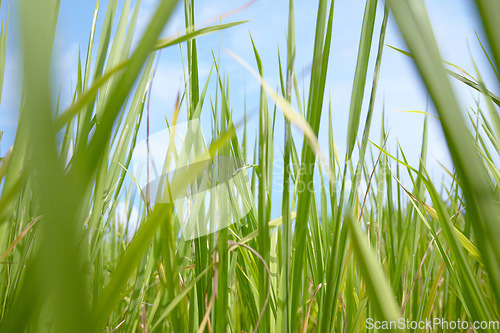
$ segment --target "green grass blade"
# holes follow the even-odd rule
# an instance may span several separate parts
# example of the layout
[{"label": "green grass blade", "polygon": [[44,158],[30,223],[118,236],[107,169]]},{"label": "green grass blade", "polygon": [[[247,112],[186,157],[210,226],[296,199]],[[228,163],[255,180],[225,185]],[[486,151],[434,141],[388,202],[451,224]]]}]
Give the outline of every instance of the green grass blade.
[{"label": "green grass blade", "polygon": [[[399,311],[390,285],[381,268],[377,258],[370,247],[366,238],[363,234],[360,227],[353,218],[348,216],[345,221],[349,227],[355,255],[368,290],[370,294],[370,301],[378,316],[378,320],[392,321],[397,322],[399,318]],[[392,331],[400,331],[396,329]]]},{"label": "green grass blade", "polygon": [[368,63],[369,59],[375,20],[377,0],[367,0],[361,33],[355,74],[351,98],[348,124],[346,160],[350,159],[353,150],[355,145],[358,130],[362,104],[364,93],[366,80]]},{"label": "green grass blade", "polygon": [[389,3],[416,63],[423,80],[436,107],[448,145],[467,204],[467,212],[474,222],[472,225],[477,237],[481,239],[479,246],[480,252],[490,277],[493,289],[497,298],[500,299],[500,268],[497,263],[500,257],[500,244],[495,238],[500,232],[500,226],[497,222],[500,211],[496,203],[498,199],[490,189],[490,182],[476,150],[471,136],[467,134],[467,130],[462,116],[459,115],[460,109],[441,62],[441,59],[423,3],[419,1],[412,2],[391,0]]}]

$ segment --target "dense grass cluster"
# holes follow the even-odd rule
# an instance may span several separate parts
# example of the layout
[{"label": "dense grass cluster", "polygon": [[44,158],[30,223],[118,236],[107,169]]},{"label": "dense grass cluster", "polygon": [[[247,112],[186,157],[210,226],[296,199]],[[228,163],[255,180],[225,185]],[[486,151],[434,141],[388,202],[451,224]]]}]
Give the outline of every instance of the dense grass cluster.
[{"label": "dense grass cluster", "polygon": [[[328,107],[326,81],[335,12],[334,1],[319,0],[310,81],[299,87],[295,67],[295,25],[294,0],[290,0],[286,54],[279,59],[280,84],[277,90],[266,83],[263,63],[254,44],[255,64],[249,64],[230,53],[259,82],[261,87],[258,129],[233,118],[231,98],[229,79],[222,76],[218,56],[214,56],[212,70],[206,83],[199,80],[196,38],[243,23],[237,22],[194,29],[194,0],[184,0],[186,30],[175,37],[160,40],[160,35],[178,2],[161,0],[136,47],[132,47],[141,2],[126,0],[120,9],[117,0],[97,3],[85,59],[79,59],[78,76],[71,105],[63,110],[53,103],[50,66],[60,0],[19,0],[18,5],[19,42],[23,51],[23,92],[15,143],[0,163],[0,331],[5,332],[252,332],[341,332],[376,331],[365,325],[368,318],[384,321],[442,319],[490,322],[487,331],[499,331],[500,289],[500,202],[498,158],[500,151],[500,99],[484,85],[479,72],[472,75],[445,70],[422,0],[387,0],[383,6],[375,0],[367,0],[350,103],[345,156],[339,156],[333,136],[332,109]],[[419,165],[409,165],[404,152],[386,150],[388,135],[383,127],[379,137],[370,133],[389,12],[395,17],[409,50],[400,55],[412,57],[425,84],[442,127],[454,165],[445,184],[433,184],[426,170],[427,119],[422,133]],[[186,54],[185,87],[174,110],[166,115],[168,126],[175,126],[180,110],[187,110],[186,120],[199,120],[203,105],[211,102],[212,140],[206,150],[191,136],[186,136],[184,143],[195,156],[171,146],[167,163],[185,161],[172,177],[165,177],[160,195],[171,199],[155,202],[148,191],[140,192],[130,169],[141,123],[147,122],[147,102],[159,50],[181,44]],[[234,184],[240,194],[249,191],[241,203],[249,209],[243,218],[233,212],[239,204],[230,200],[223,203],[181,195],[201,188],[206,165],[194,162],[199,155],[211,161],[225,156],[244,163],[237,166],[249,174],[249,183]],[[500,3],[496,0],[475,0],[485,33],[484,52],[500,84]],[[481,103],[471,107],[465,118],[449,81],[457,79],[481,94]],[[188,217],[203,227],[221,220],[229,227],[187,241],[180,235]],[[281,201],[272,201],[273,167],[275,159],[284,160]],[[320,151],[318,138],[322,113],[329,113],[328,151]],[[4,73],[8,19],[4,18],[0,38],[0,88]],[[141,202],[138,230],[130,226],[133,202]],[[274,136],[277,116],[285,120],[284,137]],[[304,140],[298,145],[291,133],[291,125],[302,131]],[[271,220],[271,205],[283,208],[281,217]],[[105,15],[98,41],[96,37],[97,15]],[[247,131],[257,132],[255,145],[247,141]],[[117,213],[120,202],[126,202],[126,214]],[[378,53],[370,53],[373,40],[378,40]],[[383,15],[382,26],[375,26],[375,15]],[[209,83],[216,81],[216,91],[208,91]],[[366,119],[361,120],[362,108],[367,106]],[[236,127],[243,127],[243,136],[236,135]],[[366,191],[361,191],[360,183],[368,184]],[[361,103],[369,95],[369,105]]]}]

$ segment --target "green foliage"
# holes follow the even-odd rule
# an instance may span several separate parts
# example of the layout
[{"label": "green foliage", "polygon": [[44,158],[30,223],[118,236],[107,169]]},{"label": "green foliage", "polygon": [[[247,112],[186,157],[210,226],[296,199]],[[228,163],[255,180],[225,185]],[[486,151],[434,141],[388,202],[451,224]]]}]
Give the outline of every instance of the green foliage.
[{"label": "green foliage", "polygon": [[[97,0],[85,58],[78,58],[78,76],[71,105],[62,111],[52,101],[50,65],[60,1],[19,1],[20,42],[23,52],[23,94],[15,142],[0,162],[0,331],[5,332],[141,332],[365,332],[367,318],[390,321],[441,318],[445,320],[497,321],[500,307],[499,172],[497,165],[500,148],[499,98],[485,85],[476,67],[476,78],[453,65],[461,74],[445,69],[422,0],[386,0],[381,26],[376,26],[377,0],[366,1],[351,95],[344,164],[339,156],[333,133],[333,107],[324,101],[331,48],[335,1],[319,0],[310,81],[299,88],[295,66],[295,0],[289,1],[286,62],[278,51],[280,83],[277,90],[266,82],[266,74],[272,71],[259,56],[259,41],[250,36],[256,63],[251,65],[229,52],[261,85],[257,128],[248,128],[246,106],[242,122],[232,111],[230,78],[222,75],[220,55],[213,53],[212,69],[205,82],[200,76],[197,38],[245,23],[241,21],[195,28],[195,0],[184,0],[185,33],[160,40],[160,35],[176,6],[176,1],[160,1],[142,36],[134,36],[141,2],[109,0],[105,10]],[[212,142],[205,148],[194,134],[186,135],[182,149],[172,146],[161,170],[167,170],[171,162],[206,160],[208,164],[224,156],[243,162],[239,169],[251,175],[250,185],[235,184],[248,211],[243,218],[234,213],[238,203],[229,194],[222,205],[215,200],[193,199],[189,217],[199,226],[214,225],[219,218],[227,224],[216,232],[189,240],[180,237],[186,213],[181,193],[203,189],[206,163],[192,163],[165,180],[159,197],[171,199],[151,205],[149,186],[143,194],[129,168],[142,122],[149,122],[147,102],[159,49],[186,44],[185,88],[172,112],[166,115],[168,130],[174,127],[184,102],[188,120],[199,120],[203,111],[211,109]],[[437,111],[453,161],[454,170],[445,170],[449,183],[433,184],[426,170],[428,119],[425,120],[419,166],[411,166],[402,148],[392,153],[387,147],[388,133],[383,125],[377,144],[370,133],[373,117],[385,117],[375,106],[379,78],[384,48],[390,9],[410,50],[397,50],[413,59]],[[479,43],[497,79],[500,62],[499,6],[496,0],[475,1],[487,38]],[[465,118],[453,92],[450,77],[470,87],[484,99]],[[282,202],[272,201],[273,167],[276,159],[284,157]],[[0,36],[0,92],[5,69],[8,17],[2,21]],[[328,152],[321,152],[318,139],[324,106],[328,104]],[[129,225],[136,199],[140,199],[137,231]],[[283,138],[275,137],[275,121],[282,114],[285,126]],[[302,132],[304,140],[298,148],[291,131],[292,124]],[[364,95],[370,91],[365,122],[361,122]],[[271,220],[271,207],[281,203],[281,217]],[[224,164],[212,175],[218,180],[226,173]],[[249,131],[257,132],[255,145],[246,141]],[[373,36],[379,36],[376,55],[371,54]],[[367,86],[367,76],[373,70],[372,86]],[[210,84],[215,82],[215,92],[208,98]],[[102,27],[97,26],[97,16],[103,14]],[[247,154],[254,150],[254,160],[247,160]],[[242,139],[235,131],[243,126]],[[369,184],[364,192],[359,184]],[[408,182],[401,180],[406,171]]]}]

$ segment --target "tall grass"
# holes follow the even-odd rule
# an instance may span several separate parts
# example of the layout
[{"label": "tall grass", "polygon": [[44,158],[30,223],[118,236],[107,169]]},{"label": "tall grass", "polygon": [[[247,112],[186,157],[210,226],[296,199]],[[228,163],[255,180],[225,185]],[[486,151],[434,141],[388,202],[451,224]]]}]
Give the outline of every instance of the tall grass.
[{"label": "tall grass", "polygon": [[[256,62],[248,65],[235,54],[231,54],[261,85],[257,128],[251,128],[246,116],[234,114],[231,100],[242,100],[244,96],[231,96],[230,78],[222,75],[220,55],[214,51],[209,78],[201,81],[196,38],[244,23],[238,22],[195,28],[195,0],[184,0],[185,32],[163,40],[159,37],[178,3],[161,0],[141,36],[135,36],[140,4],[125,0],[119,9],[117,0],[96,4],[85,59],[78,58],[78,75],[70,107],[63,110],[53,103],[50,67],[60,0],[36,1],[20,0],[17,20],[22,33],[18,36],[23,52],[23,93],[14,147],[2,157],[0,168],[0,331],[98,332],[102,331],[149,332],[342,332],[375,331],[366,325],[367,319],[423,321],[437,317],[449,321],[487,321],[491,332],[498,329],[500,297],[499,189],[500,173],[497,166],[500,143],[499,99],[482,80],[478,70],[473,77],[445,70],[422,0],[366,0],[350,103],[345,156],[340,157],[333,136],[332,113],[336,112],[325,96],[335,13],[335,1],[319,0],[309,81],[302,87],[297,84],[296,57],[294,0],[289,0],[286,57],[278,53],[280,81],[277,90],[269,86],[265,75],[273,70],[259,57],[259,42],[250,37]],[[388,133],[383,125],[378,141],[370,131],[375,108],[389,12],[393,15],[409,48],[400,51],[414,60],[440,122],[453,162],[453,170],[446,170],[450,183],[434,184],[426,169],[428,119],[424,124],[419,165],[410,165],[404,150],[388,151]],[[169,146],[169,155],[159,169],[168,170],[170,162],[184,166],[163,180],[160,193],[141,192],[133,175],[131,161],[143,122],[149,126],[148,98],[154,81],[155,62],[161,49],[180,45],[185,55],[185,88],[167,119],[167,128],[174,129],[181,110],[186,110],[187,121],[198,121],[205,110],[211,110],[211,141],[207,148],[194,133],[186,136],[182,147]],[[205,188],[207,175],[221,183],[229,168],[222,163],[211,169],[198,158],[214,163],[228,157],[244,163],[237,166],[251,177],[249,184],[234,184],[248,213],[242,218],[236,212],[238,205],[232,196],[210,196],[209,200],[182,196]],[[499,5],[495,0],[476,0],[486,39],[479,42],[497,79],[500,62]],[[481,94],[482,101],[464,114],[450,84],[455,78]],[[282,200],[276,203],[273,196],[273,165],[278,157],[284,160]],[[224,222],[217,232],[186,240],[182,236],[186,220],[195,221],[195,231]],[[0,36],[0,89],[4,74],[8,19],[4,19]],[[328,151],[320,151],[318,140],[321,119],[328,111]],[[133,205],[140,204],[138,230],[130,226]],[[284,137],[275,136],[276,117],[284,117]],[[293,125],[304,134],[300,146],[290,132]],[[366,119],[362,123],[363,98],[370,92]],[[280,205],[282,217],[271,219],[271,207]],[[255,145],[246,140],[248,131],[257,132]],[[126,214],[118,214],[119,203],[125,202]],[[371,54],[373,40],[378,42],[377,54]],[[103,15],[103,23],[98,34],[97,17]],[[208,91],[209,82],[215,82],[216,91]],[[381,25],[376,25],[376,15],[383,16]],[[254,151],[253,160],[247,160],[250,151]],[[243,137],[235,133],[242,126]],[[361,182],[369,184],[363,192]]]}]

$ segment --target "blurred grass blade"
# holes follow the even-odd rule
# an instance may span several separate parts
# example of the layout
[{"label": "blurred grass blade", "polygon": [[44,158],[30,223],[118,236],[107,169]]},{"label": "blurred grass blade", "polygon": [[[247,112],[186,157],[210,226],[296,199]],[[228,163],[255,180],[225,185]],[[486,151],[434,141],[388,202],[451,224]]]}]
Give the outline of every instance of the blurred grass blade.
[{"label": "blurred grass blade", "polygon": [[387,279],[384,275],[377,258],[370,247],[366,238],[363,234],[359,226],[352,217],[348,216],[344,220],[349,227],[355,255],[365,282],[366,282],[368,290],[370,294],[370,301],[378,316],[378,320],[391,321],[397,322],[399,318],[399,313],[395,298]]},{"label": "blurred grass blade", "polygon": [[4,16],[2,19],[2,23],[0,33],[0,103],[1,105],[2,95],[2,91],[4,78],[6,58],[7,52],[7,39],[8,33],[9,17],[7,13],[7,18],[6,20]]},{"label": "blurred grass blade", "polygon": [[[467,212],[474,222],[472,226],[477,236],[481,241],[478,245],[485,265],[491,279],[492,286],[498,300],[500,297],[500,267],[497,263],[500,259],[500,244],[496,238],[500,233],[500,226],[497,222],[500,211],[496,203],[498,199],[491,190],[487,175],[474,146],[471,136],[467,134],[467,129],[460,113],[460,108],[456,99],[441,62],[441,59],[424,6],[423,1],[390,0],[389,3],[418,68],[436,107],[445,136],[458,176],[459,181],[467,203]],[[490,1],[490,11],[500,3]]]},{"label": "blurred grass blade", "polygon": [[369,58],[376,14],[377,0],[367,0],[361,33],[355,74],[352,91],[349,115],[347,137],[346,160],[350,159],[356,140],[359,124],[367,74],[367,70]]},{"label": "blurred grass blade", "polygon": [[495,15],[500,11],[500,2],[493,0],[475,0],[486,35],[488,39],[488,43],[491,49],[497,67],[496,68],[498,72],[500,63],[500,23]]}]

